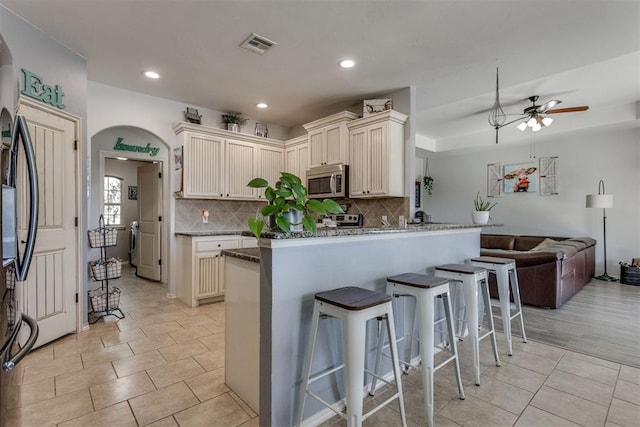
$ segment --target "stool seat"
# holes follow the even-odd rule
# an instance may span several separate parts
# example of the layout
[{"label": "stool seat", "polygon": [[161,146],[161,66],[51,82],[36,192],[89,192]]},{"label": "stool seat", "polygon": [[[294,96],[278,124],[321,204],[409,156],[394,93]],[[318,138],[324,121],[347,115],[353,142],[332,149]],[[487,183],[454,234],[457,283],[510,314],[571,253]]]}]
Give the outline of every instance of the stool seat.
[{"label": "stool seat", "polygon": [[424,274],[412,273],[406,273],[398,275],[387,278],[387,282],[395,283],[418,288],[423,288],[428,289],[446,284],[448,284],[448,279],[444,279],[433,276],[429,276]]},{"label": "stool seat", "polygon": [[479,256],[481,257],[471,258],[472,263],[473,262],[479,262],[486,263],[499,264],[506,265],[510,264],[515,263],[515,260],[510,258],[506,258],[490,256]]},{"label": "stool seat", "polygon": [[322,292],[314,294],[316,300],[331,304],[349,311],[358,311],[373,307],[380,304],[386,303],[391,301],[391,297],[384,293],[369,290],[351,286]]},{"label": "stool seat", "polygon": [[477,267],[472,265],[464,264],[446,264],[440,265],[435,267],[435,270],[445,271],[463,274],[469,274],[471,275],[479,273],[487,270],[483,267]]}]

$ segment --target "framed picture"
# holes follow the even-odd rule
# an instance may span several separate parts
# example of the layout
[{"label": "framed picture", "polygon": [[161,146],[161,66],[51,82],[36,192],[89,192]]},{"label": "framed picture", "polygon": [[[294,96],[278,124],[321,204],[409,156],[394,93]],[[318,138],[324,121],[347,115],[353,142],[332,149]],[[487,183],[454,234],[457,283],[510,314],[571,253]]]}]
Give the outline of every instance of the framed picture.
[{"label": "framed picture", "polygon": [[504,165],[502,179],[504,193],[537,193],[538,189],[538,168],[537,164],[533,162],[523,163]]},{"label": "framed picture", "polygon": [[392,99],[372,99],[370,100],[364,100],[363,104],[363,117],[366,117],[372,114],[392,109]]},{"label": "framed picture", "polygon": [[137,200],[138,191],[138,187],[136,186],[128,186],[128,199],[131,200]]},{"label": "framed picture", "polygon": [[420,208],[421,204],[421,184],[420,180],[416,180],[415,183],[415,206],[416,208]]},{"label": "framed picture", "polygon": [[175,170],[181,170],[183,167],[183,148],[182,146],[180,147],[174,148],[174,160]]}]

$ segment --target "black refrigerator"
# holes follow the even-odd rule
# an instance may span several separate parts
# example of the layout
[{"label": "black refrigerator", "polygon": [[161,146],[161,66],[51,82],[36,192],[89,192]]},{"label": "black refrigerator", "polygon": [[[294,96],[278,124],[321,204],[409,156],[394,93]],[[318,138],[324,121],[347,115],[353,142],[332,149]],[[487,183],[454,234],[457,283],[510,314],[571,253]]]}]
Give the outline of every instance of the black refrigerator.
[{"label": "black refrigerator", "polygon": [[[2,299],[0,309],[0,427],[21,426],[20,411],[21,402],[19,382],[13,378],[17,373],[16,366],[32,348],[38,338],[38,327],[35,320],[21,312],[21,302],[16,299],[20,292],[19,286],[26,286],[25,280],[28,272],[35,244],[38,216],[38,187],[35,157],[26,121],[23,116],[17,115],[12,124],[6,109],[0,114],[0,125],[2,129],[2,149],[0,153],[2,177],[1,207],[0,216],[2,243],[1,247],[3,266],[0,272],[0,295]],[[25,193],[16,189],[17,173],[25,174],[27,178],[28,232],[23,253],[19,253],[17,242],[17,196]],[[18,156],[24,156],[24,162],[18,162]],[[18,171],[18,167],[25,167],[26,171]]]}]

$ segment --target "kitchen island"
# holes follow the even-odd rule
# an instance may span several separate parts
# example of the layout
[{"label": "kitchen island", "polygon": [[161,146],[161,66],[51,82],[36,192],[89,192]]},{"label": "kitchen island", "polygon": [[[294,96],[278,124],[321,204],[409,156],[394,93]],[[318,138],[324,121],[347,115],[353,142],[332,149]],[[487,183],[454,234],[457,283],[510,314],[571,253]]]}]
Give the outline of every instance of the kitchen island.
[{"label": "kitchen island", "polygon": [[[480,229],[477,225],[436,224],[430,225],[365,229],[323,229],[315,236],[308,233],[264,233],[259,240],[260,253],[259,264],[259,385],[259,404],[260,426],[294,426],[298,402],[298,391],[310,328],[315,293],[345,286],[355,286],[385,292],[386,277],[407,272],[432,273],[434,266],[445,263],[460,262],[480,254]],[[340,322],[334,319],[326,319],[321,322],[312,370],[315,371],[339,364],[341,359]],[[342,388],[341,379],[330,376],[313,384],[314,388],[326,401],[339,403]],[[334,414],[310,397],[305,404],[305,424],[315,425]],[[370,322],[367,332],[367,339],[377,336],[377,322]],[[232,286],[251,286],[249,281],[231,280],[227,292],[228,297]],[[374,356],[373,348],[368,348],[368,363],[372,363]],[[225,307],[229,313],[235,309],[232,304]],[[236,335],[227,324],[227,333]],[[403,322],[397,322],[398,327],[403,328]],[[238,259],[246,264],[252,261]],[[388,361],[385,369],[391,371]]]}]

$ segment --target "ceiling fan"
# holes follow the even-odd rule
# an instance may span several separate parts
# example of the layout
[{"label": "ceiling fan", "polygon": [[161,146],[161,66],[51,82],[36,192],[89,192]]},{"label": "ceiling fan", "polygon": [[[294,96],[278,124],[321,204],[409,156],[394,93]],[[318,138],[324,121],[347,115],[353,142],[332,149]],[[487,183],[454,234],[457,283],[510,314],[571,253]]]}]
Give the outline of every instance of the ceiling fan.
[{"label": "ceiling fan", "polygon": [[[575,112],[585,111],[590,108],[587,106],[581,106],[562,108],[554,108],[563,101],[557,100],[551,100],[540,105],[535,104],[539,98],[536,94],[527,98],[533,104],[525,108],[522,113],[510,114],[505,114],[500,104],[499,97],[499,92],[498,69],[496,70],[496,97],[488,117],[488,122],[496,130],[496,145],[498,142],[498,132],[500,128],[519,121],[523,121],[517,126],[519,130],[524,131],[528,128],[535,132],[540,130],[543,127],[548,126],[553,122],[553,118],[547,116],[553,114]],[[507,122],[507,115],[511,116],[516,115],[519,117]]]}]

